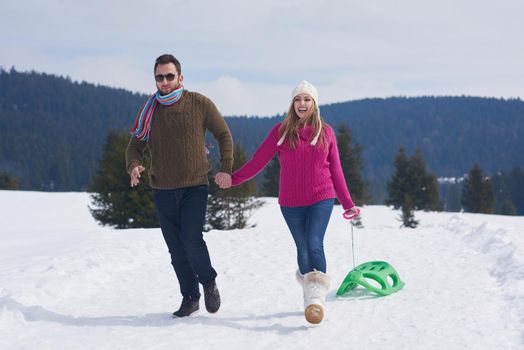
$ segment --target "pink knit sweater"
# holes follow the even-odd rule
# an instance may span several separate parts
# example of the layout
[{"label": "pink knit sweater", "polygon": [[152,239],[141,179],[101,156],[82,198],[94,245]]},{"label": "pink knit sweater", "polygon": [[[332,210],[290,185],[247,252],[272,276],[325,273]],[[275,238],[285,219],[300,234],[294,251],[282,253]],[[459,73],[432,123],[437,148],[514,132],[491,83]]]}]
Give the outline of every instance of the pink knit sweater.
[{"label": "pink knit sweater", "polygon": [[332,128],[326,125],[325,132],[326,147],[313,146],[309,143],[313,132],[313,127],[309,126],[299,129],[300,138],[296,149],[292,149],[287,140],[278,147],[278,129],[282,123],[278,123],[271,131],[250,160],[239,169],[232,174],[232,185],[235,186],[249,180],[258,174],[267,164],[277,152],[281,168],[280,175],[279,204],[283,206],[308,206],[323,200],[337,197],[345,210],[349,209],[354,206],[345,181],[341,166],[336,139]]}]

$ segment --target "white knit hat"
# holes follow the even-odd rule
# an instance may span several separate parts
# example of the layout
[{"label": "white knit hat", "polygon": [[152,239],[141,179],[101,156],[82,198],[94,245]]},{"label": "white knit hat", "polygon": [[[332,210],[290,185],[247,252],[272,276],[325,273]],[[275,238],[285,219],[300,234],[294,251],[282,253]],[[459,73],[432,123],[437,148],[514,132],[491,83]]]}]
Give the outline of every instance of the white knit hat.
[{"label": "white knit hat", "polygon": [[318,92],[317,90],[312,84],[305,80],[303,80],[299,85],[295,87],[292,93],[292,97],[291,100],[294,101],[294,99],[297,95],[302,94],[307,94],[312,97],[318,107]]},{"label": "white knit hat", "polygon": [[[292,93],[291,104],[293,104],[296,96],[302,94],[306,94],[310,96],[315,102],[317,110],[317,116],[320,122],[320,113],[318,99],[318,92],[315,86],[305,80],[303,80],[299,85],[294,88]],[[320,129],[311,142],[311,145],[315,145],[317,142],[320,135]],[[281,145],[284,140],[286,135],[283,135],[279,141],[278,141],[277,145]]]}]

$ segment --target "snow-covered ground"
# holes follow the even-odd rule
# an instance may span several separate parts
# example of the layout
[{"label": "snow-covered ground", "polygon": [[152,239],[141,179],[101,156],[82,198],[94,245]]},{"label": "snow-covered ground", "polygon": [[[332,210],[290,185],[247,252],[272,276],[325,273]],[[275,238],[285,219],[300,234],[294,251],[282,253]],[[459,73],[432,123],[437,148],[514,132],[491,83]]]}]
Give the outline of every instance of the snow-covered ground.
[{"label": "snow-covered ground", "polygon": [[398,213],[384,206],[368,206],[363,208],[364,229],[355,230],[356,264],[371,260],[386,260],[395,267],[407,285],[400,292],[386,297],[377,297],[361,287],[343,298],[336,298],[335,292],[352,265],[350,225],[341,218],[341,208],[336,207],[326,236],[325,247],[328,260],[328,272],[333,282],[327,301],[326,320],[318,326],[309,325],[303,318],[301,292],[294,278],[296,267],[294,246],[275,200],[266,198],[266,203],[249,221],[257,227],[240,230],[207,232],[205,236],[218,277],[223,302],[218,314],[207,314],[202,299],[200,312],[190,318],[172,319],[171,314],[180,304],[178,285],[170,264],[167,250],[158,229],[115,230],[97,225],[88,212],[89,195],[85,193],[47,193],[0,191],[0,349],[316,349],[524,349],[524,217],[445,213],[415,213],[421,224],[416,230],[399,228]]}]

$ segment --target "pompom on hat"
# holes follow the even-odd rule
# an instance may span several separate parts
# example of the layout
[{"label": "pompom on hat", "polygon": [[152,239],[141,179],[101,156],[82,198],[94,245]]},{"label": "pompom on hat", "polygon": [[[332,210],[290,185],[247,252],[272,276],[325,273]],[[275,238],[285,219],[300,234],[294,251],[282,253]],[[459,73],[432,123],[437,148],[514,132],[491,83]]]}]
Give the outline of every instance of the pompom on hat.
[{"label": "pompom on hat", "polygon": [[[310,96],[314,101],[316,106],[317,112],[317,117],[320,121],[320,113],[318,99],[318,91],[314,85],[305,80],[303,80],[293,89],[291,99],[291,104],[293,104],[295,97],[301,94],[306,94]],[[311,145],[315,145],[317,142],[320,135],[320,129],[311,142]],[[286,135],[283,135],[279,141],[278,141],[277,145],[281,145],[284,140]]]}]

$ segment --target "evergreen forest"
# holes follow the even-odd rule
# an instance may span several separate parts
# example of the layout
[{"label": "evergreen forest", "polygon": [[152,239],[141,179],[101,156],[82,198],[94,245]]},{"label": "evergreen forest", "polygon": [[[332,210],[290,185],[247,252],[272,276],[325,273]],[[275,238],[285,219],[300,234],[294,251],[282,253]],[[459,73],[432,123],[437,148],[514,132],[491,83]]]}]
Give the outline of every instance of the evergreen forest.
[{"label": "evergreen forest", "polygon": [[[524,100],[462,96],[436,97],[434,96],[414,97],[369,98],[320,106],[322,116],[335,130],[344,125],[351,130],[352,140],[360,147],[363,164],[363,177],[367,184],[371,203],[383,203],[386,196],[386,184],[393,174],[395,156],[401,146],[409,155],[419,150],[429,172],[439,178],[462,178],[476,163],[487,176],[493,176],[494,193],[504,197],[496,205],[495,210],[524,214],[520,197],[512,200],[512,195],[521,188],[524,159]],[[140,107],[148,96],[121,89],[74,81],[67,77],[35,72],[20,72],[12,69],[0,69],[0,172],[21,190],[68,191],[86,190],[97,168],[107,136],[110,132],[121,132],[129,130]],[[282,120],[282,114],[267,118],[248,116],[225,116],[235,141],[240,143],[248,155],[252,154],[265,137],[272,126]],[[445,197],[448,209],[460,202],[460,191],[450,186],[442,186],[441,190],[456,198],[451,203]],[[256,178],[258,189],[262,188],[264,179],[262,174]],[[216,144],[210,155],[214,164],[218,152]],[[124,158],[121,170],[125,171]]]}]

